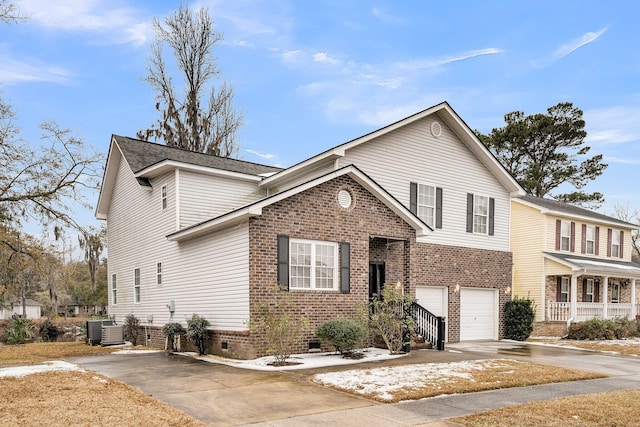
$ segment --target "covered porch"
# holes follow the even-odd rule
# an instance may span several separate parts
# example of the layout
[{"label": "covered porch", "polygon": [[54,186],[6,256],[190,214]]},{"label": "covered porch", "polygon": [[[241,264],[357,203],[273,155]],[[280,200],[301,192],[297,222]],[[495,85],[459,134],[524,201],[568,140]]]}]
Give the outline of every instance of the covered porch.
[{"label": "covered porch", "polygon": [[640,275],[640,264],[628,262],[594,259],[561,254],[555,254],[545,253],[545,258],[560,264],[567,269],[561,273],[545,276],[546,288],[545,320],[550,321],[580,322],[596,317],[605,319],[616,318],[635,318],[640,312],[638,297],[636,286]]}]

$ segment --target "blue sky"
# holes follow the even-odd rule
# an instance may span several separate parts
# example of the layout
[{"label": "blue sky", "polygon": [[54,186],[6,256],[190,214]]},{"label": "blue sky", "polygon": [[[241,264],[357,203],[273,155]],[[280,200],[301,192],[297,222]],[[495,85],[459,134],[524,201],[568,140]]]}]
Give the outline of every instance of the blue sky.
[{"label": "blue sky", "polygon": [[[532,115],[565,100],[584,110],[592,154],[602,153],[610,168],[587,189],[605,194],[606,204],[601,211],[612,214],[615,202],[640,209],[640,190],[635,183],[635,172],[640,160],[640,28],[640,3],[635,1],[456,1],[372,1],[216,0],[189,3],[194,8],[206,5],[224,39],[216,49],[222,74],[236,89],[235,107],[245,114],[245,124],[239,136],[240,156],[245,160],[285,167],[443,101],[448,101],[470,127],[485,133],[504,124],[503,115],[516,109]],[[38,122],[52,118],[106,154],[111,133],[130,136],[155,121],[154,95],[143,80],[152,32],[152,17],[163,18],[178,8],[179,1],[87,0],[15,0],[22,12],[30,16],[28,23],[0,27],[0,90],[16,111],[24,139],[38,141]],[[79,217],[90,223],[93,212],[78,212]]]}]

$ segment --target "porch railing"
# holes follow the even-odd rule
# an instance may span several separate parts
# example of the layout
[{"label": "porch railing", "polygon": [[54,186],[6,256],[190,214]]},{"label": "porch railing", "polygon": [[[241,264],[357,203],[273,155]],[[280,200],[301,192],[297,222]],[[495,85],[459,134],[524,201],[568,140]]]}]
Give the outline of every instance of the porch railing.
[{"label": "porch railing", "polygon": [[415,329],[417,333],[439,351],[443,351],[444,347],[446,326],[445,318],[443,317],[436,316],[420,305],[414,302],[411,306],[410,313],[416,325]]},{"label": "porch railing", "polygon": [[[631,318],[633,311],[633,304],[627,303],[607,303],[605,312],[605,303],[581,302],[576,302],[576,314],[572,320],[576,322],[584,321],[595,317],[606,318]],[[552,321],[567,321],[572,318],[571,313],[571,302],[547,302],[547,320]],[[638,313],[638,309],[634,312]]]}]

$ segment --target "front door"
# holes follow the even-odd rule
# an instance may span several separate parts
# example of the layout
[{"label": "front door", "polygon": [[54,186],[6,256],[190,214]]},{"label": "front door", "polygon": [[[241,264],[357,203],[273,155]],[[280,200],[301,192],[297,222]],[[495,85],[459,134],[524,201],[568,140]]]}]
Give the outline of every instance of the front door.
[{"label": "front door", "polygon": [[371,301],[379,297],[383,288],[385,281],[385,262],[370,262],[369,281],[369,300]]}]

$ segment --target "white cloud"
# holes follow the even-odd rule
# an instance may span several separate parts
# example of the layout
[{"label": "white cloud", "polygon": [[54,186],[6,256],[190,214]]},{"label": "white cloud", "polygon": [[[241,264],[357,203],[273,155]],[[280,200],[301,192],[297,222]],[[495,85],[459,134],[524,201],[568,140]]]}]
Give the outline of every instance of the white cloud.
[{"label": "white cloud", "polygon": [[18,6],[23,13],[29,17],[29,23],[41,26],[49,30],[75,31],[92,33],[100,36],[97,42],[108,43],[131,43],[135,45],[143,45],[153,34],[151,23],[151,17],[141,17],[139,12],[133,8],[114,7],[112,2],[101,0],[74,0],[56,1],[22,0],[18,2]]},{"label": "white cloud", "polygon": [[261,158],[266,159],[272,159],[276,157],[274,154],[261,153],[255,150],[251,149],[245,149],[246,152],[254,155]]},{"label": "white cloud", "polygon": [[0,82],[8,85],[25,82],[51,82],[61,84],[67,84],[72,76],[70,72],[61,67],[51,64],[46,63],[40,60],[31,58],[19,59],[11,57],[9,53],[4,52],[0,50]]},{"label": "white cloud", "polygon": [[319,52],[313,55],[313,61],[316,62],[321,63],[325,63],[331,65],[340,65],[341,61],[330,56],[325,52]]},{"label": "white cloud", "polygon": [[584,116],[586,123],[586,128],[588,135],[586,139],[588,143],[601,145],[622,144],[631,142],[640,141],[640,106],[615,106],[613,107],[585,111]]},{"label": "white cloud", "polygon": [[288,50],[281,53],[282,59],[286,62],[292,62],[296,60],[302,56],[302,51],[300,50]]},{"label": "white cloud", "polygon": [[397,17],[387,13],[377,7],[373,7],[371,11],[374,17],[378,19],[381,23],[386,24],[390,24],[395,25],[404,22],[403,19]]},{"label": "white cloud", "polygon": [[553,55],[554,59],[559,59],[568,55],[580,48],[593,42],[606,32],[607,28],[606,27],[596,32],[588,32],[581,36],[561,46],[555,51]]},{"label": "white cloud", "polygon": [[631,165],[636,165],[640,164],[640,159],[624,158],[613,156],[603,156],[603,159],[605,163],[609,164],[613,163]]},{"label": "white cloud", "polygon": [[395,65],[401,69],[416,70],[440,67],[455,62],[457,62],[475,58],[480,56],[493,55],[503,53],[503,50],[496,48],[485,48],[483,49],[473,50],[439,58],[431,58],[407,61],[403,62],[399,62]]}]

